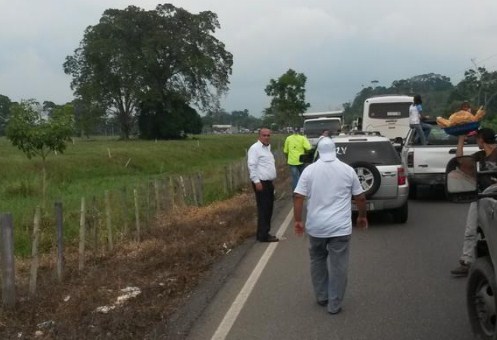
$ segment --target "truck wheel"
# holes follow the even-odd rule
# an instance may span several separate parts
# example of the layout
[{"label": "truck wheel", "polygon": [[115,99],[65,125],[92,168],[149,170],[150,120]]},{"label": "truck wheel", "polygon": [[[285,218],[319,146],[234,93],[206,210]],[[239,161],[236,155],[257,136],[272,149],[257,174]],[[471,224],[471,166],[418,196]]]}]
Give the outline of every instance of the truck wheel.
[{"label": "truck wheel", "polygon": [[409,198],[411,199],[415,199],[417,198],[417,194],[418,188],[416,184],[413,183],[409,185]]},{"label": "truck wheel", "polygon": [[399,208],[395,209],[392,211],[395,223],[406,223],[408,218],[408,204],[407,201],[404,205]]},{"label": "truck wheel", "polygon": [[367,162],[363,162],[359,161],[349,165],[354,169],[358,176],[360,181],[361,185],[365,192],[366,198],[368,198],[374,194],[379,189],[381,182],[381,177],[379,172],[377,168],[372,164]]},{"label": "truck wheel", "polygon": [[471,268],[469,275],[466,295],[468,312],[471,326],[477,339],[495,339],[496,334],[496,324],[497,320],[496,309],[497,303],[496,299],[497,289],[494,269],[490,257],[487,256],[478,258]]}]

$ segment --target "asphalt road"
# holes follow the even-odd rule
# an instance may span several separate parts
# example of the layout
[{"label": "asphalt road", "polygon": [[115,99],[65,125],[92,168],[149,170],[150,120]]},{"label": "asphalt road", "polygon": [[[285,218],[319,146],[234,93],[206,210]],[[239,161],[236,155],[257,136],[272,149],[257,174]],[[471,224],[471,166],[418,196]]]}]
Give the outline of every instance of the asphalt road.
[{"label": "asphalt road", "polygon": [[[309,277],[308,239],[294,236],[292,226],[288,227],[278,244],[266,244],[254,243],[214,297],[208,304],[189,332],[189,339],[211,339],[214,334],[227,339],[322,339],[373,340],[378,339],[463,340],[472,338],[465,305],[465,278],[452,278],[448,272],[456,265],[461,249],[467,205],[446,202],[440,192],[422,191],[419,200],[409,201],[409,219],[405,225],[395,224],[389,216],[372,216],[368,231],[353,230],[348,285],[342,312],[337,315],[331,315],[315,303]],[[280,227],[291,210],[290,200],[274,216],[273,229]],[[267,263],[253,283],[253,289],[248,291],[244,287],[255,268],[261,269],[260,258],[267,258]]]}]

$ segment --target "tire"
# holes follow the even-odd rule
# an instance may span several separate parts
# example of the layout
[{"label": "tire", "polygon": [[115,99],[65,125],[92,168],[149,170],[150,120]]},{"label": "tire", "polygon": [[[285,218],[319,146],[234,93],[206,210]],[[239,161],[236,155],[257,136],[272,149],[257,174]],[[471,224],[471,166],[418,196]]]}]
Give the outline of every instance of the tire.
[{"label": "tire", "polygon": [[379,172],[377,168],[373,164],[366,162],[356,162],[349,165],[354,169],[358,176],[362,187],[364,189],[366,197],[367,198],[371,197],[374,193],[376,193],[380,186],[381,182],[381,177]]},{"label": "tire", "polygon": [[406,223],[408,219],[408,204],[407,201],[404,205],[399,208],[392,210],[393,218],[394,216],[394,221],[397,223]]},{"label": "tire", "polygon": [[412,183],[412,184],[409,185],[409,198],[412,199],[416,199],[417,197],[417,193],[418,189],[417,184]]},{"label": "tire", "polygon": [[495,274],[490,257],[486,256],[478,258],[471,268],[469,275],[466,294],[467,302],[467,307],[471,326],[476,338],[481,339],[495,339],[497,334],[496,329],[497,316],[496,311],[497,302],[496,298],[497,290]]}]

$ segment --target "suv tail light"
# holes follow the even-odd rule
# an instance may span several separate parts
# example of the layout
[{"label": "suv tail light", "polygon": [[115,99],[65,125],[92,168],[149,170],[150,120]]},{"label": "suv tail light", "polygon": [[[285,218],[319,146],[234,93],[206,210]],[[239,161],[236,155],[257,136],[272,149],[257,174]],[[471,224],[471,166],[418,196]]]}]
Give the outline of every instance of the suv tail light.
[{"label": "suv tail light", "polygon": [[405,171],[403,167],[398,167],[397,169],[397,173],[398,185],[405,185],[406,183],[406,175]]},{"label": "suv tail light", "polygon": [[409,153],[408,151],[407,158],[407,167],[414,167],[414,153],[415,152],[411,151]]}]

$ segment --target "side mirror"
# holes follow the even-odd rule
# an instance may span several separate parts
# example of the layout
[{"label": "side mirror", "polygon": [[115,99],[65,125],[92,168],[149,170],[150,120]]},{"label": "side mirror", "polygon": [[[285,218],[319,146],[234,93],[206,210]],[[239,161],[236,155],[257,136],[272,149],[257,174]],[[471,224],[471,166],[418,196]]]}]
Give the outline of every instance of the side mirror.
[{"label": "side mirror", "polygon": [[477,164],[474,158],[470,156],[461,156],[450,159],[446,167],[446,195],[449,201],[462,203],[474,201],[478,198],[477,165]]},{"label": "side mirror", "polygon": [[400,153],[403,147],[404,143],[404,141],[402,137],[395,137],[392,143],[397,152]]}]

